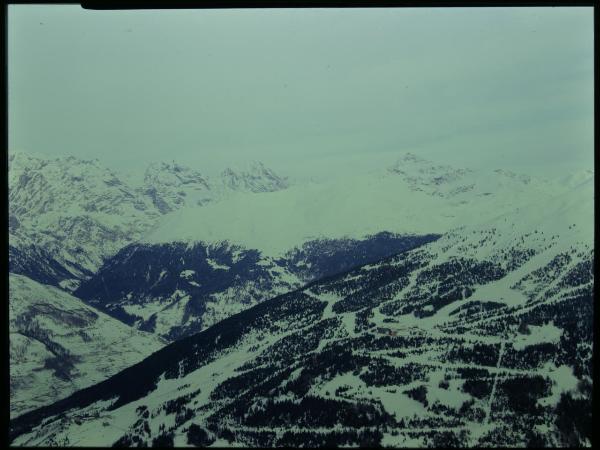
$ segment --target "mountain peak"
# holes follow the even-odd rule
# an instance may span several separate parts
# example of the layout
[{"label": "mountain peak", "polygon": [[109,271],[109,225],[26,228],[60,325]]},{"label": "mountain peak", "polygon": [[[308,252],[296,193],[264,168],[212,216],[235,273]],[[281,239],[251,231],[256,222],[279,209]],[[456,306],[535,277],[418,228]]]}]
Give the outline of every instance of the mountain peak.
[{"label": "mountain peak", "polygon": [[388,168],[389,173],[401,176],[412,188],[422,191],[424,186],[434,186],[447,185],[455,182],[459,182],[468,174],[472,172],[468,169],[458,168],[448,165],[434,163],[409,152],[402,155],[398,158],[395,164]]},{"label": "mountain peak", "polygon": [[433,164],[433,162],[424,158],[421,157],[411,152],[407,152],[403,154],[397,159],[397,163],[404,162],[418,163],[427,164]]},{"label": "mountain peak", "polygon": [[289,184],[286,177],[281,177],[272,170],[259,161],[249,161],[244,163],[234,165],[227,168],[221,172],[221,181],[227,188],[238,191],[265,192],[277,191],[287,188]]},{"label": "mountain peak", "polygon": [[152,163],[146,169],[144,176],[145,182],[159,182],[169,184],[176,184],[181,183],[186,184],[194,181],[208,186],[204,176],[198,171],[189,167],[181,165],[173,160],[172,162],[164,162],[164,161]]}]

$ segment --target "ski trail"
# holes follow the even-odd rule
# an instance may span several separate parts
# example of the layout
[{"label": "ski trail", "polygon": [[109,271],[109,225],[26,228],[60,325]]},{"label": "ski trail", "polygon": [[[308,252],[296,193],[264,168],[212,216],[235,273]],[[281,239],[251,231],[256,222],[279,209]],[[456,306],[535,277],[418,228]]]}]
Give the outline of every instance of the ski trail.
[{"label": "ski trail", "polygon": [[102,284],[103,284],[105,292],[107,296],[107,300],[110,299],[110,295],[108,291],[107,286],[104,279],[102,275],[101,276]]},{"label": "ski trail", "polygon": [[[498,375],[497,371],[494,375],[494,380],[490,397],[488,404],[486,408],[486,414],[484,422],[486,425],[489,424],[491,409],[493,402],[497,385]],[[501,362],[503,356],[505,344],[503,341],[500,345],[499,357],[496,366],[497,370],[500,368]]]}]

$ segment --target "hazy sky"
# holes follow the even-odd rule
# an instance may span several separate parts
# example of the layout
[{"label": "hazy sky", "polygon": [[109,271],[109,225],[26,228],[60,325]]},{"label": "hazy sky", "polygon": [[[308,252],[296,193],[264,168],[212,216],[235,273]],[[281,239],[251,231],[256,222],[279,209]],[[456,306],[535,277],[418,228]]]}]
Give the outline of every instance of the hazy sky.
[{"label": "hazy sky", "polygon": [[8,15],[9,117],[9,151],[22,150],[48,155],[75,155],[129,168],[157,160],[175,160],[211,171],[236,160],[259,159],[282,171],[323,172],[328,164],[358,168],[383,166],[405,151],[463,166],[491,166],[538,173],[553,173],[593,166],[593,8],[451,8],[395,9],[87,11],[73,5],[10,5]]}]

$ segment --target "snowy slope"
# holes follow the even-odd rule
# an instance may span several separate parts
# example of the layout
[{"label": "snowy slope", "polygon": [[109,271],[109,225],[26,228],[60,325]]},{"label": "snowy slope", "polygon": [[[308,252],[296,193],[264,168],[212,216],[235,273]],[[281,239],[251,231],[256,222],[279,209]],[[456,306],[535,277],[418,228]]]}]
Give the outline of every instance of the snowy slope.
[{"label": "snowy slope", "polygon": [[104,314],[86,305],[80,300],[57,288],[41,284],[21,275],[10,274],[9,279],[10,296],[9,309],[10,337],[10,363],[11,415],[15,416],[32,409],[55,401],[85,387],[103,380],[116,372],[137,362],[163,346],[165,342],[153,335],[135,330]]},{"label": "snowy slope", "polygon": [[[24,275],[40,283],[50,285],[62,287],[70,291],[77,287],[79,283],[78,279],[74,278],[72,265],[68,268],[63,265],[59,262],[44,248],[31,239],[17,231],[16,233],[9,232],[9,272]],[[76,269],[78,273],[86,273],[85,269],[78,267]]]},{"label": "snowy slope", "polygon": [[590,400],[593,287],[593,187],[590,182],[541,204],[537,201],[496,218],[457,227],[437,241],[351,271],[311,283],[301,289],[261,303],[188,338],[180,340],[100,384],[13,421],[11,432],[14,445],[170,445],[319,446],[336,445],[445,446],[541,446],[590,445],[591,404]]}]

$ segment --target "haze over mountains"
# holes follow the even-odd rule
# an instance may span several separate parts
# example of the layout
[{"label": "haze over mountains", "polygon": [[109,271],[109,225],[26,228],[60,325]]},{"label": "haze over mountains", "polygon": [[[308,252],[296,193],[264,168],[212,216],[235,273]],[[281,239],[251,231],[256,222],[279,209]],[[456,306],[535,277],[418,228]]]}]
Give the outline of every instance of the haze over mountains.
[{"label": "haze over mountains", "polygon": [[[293,183],[260,163],[224,169],[219,176],[204,176],[201,170],[170,163],[149,165],[140,184],[94,162],[72,158],[48,160],[12,153],[9,160],[11,307],[11,409],[13,417],[76,392],[70,397],[12,420],[12,436],[18,445],[192,444],[297,445],[304,442],[396,445],[521,445],[542,441],[545,445],[588,444],[586,415],[590,406],[585,391],[591,382],[591,321],[593,282],[593,172],[582,172],[545,180],[501,170],[480,171],[437,164],[412,154],[400,155],[396,163],[378,171],[320,182]],[[115,364],[98,364],[91,355],[109,353]],[[567,419],[571,407],[584,412],[581,419]],[[34,330],[22,324],[37,314]],[[114,339],[126,339],[132,346],[113,345]]]}]

